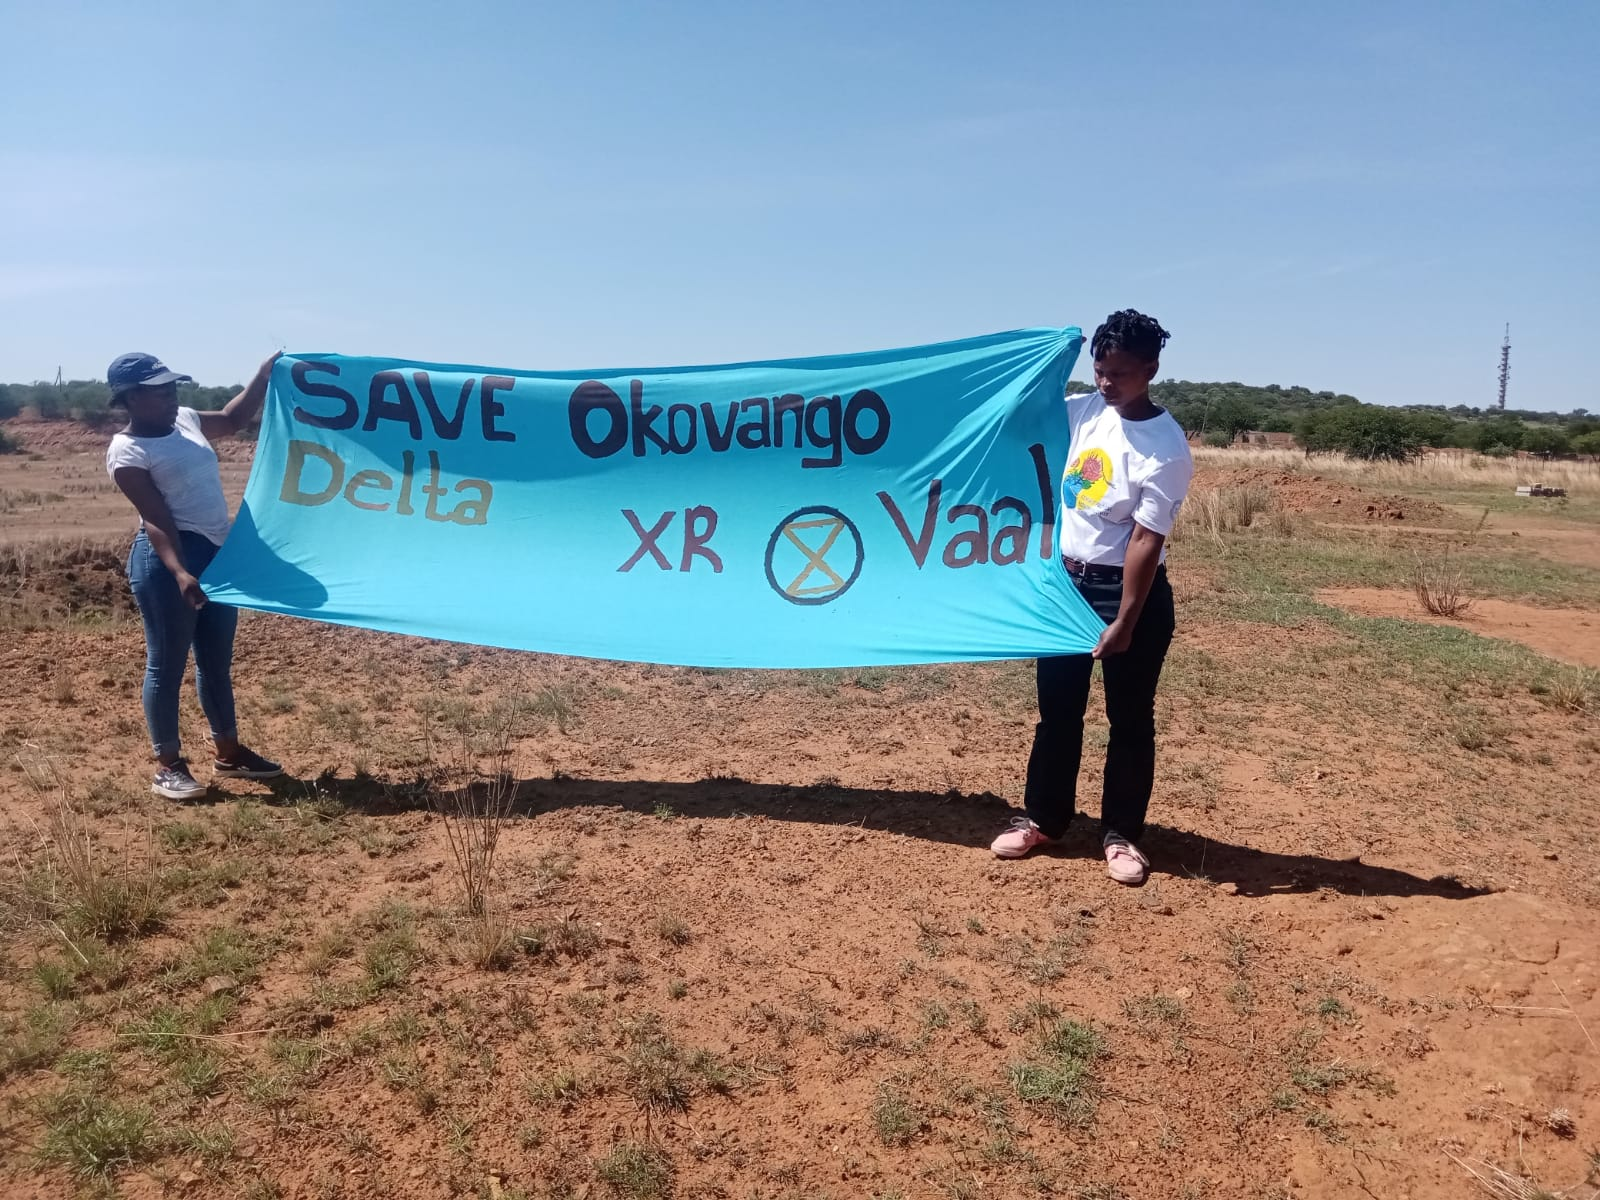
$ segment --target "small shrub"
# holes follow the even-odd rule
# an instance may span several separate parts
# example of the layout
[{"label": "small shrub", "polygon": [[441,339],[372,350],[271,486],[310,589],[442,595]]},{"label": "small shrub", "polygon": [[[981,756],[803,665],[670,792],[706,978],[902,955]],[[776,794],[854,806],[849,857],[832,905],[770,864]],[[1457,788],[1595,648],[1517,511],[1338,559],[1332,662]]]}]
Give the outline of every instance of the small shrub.
[{"label": "small shrub", "polygon": [[179,852],[191,849],[204,843],[206,836],[205,828],[197,823],[180,821],[164,824],[158,828],[157,833],[163,846],[170,851]]},{"label": "small shrub", "polygon": [[1354,1012],[1340,1000],[1336,997],[1330,995],[1323,998],[1317,1005],[1317,1014],[1321,1020],[1340,1023],[1353,1023],[1356,1019]]},{"label": "small shrub", "polygon": [[676,946],[687,945],[692,939],[692,934],[687,924],[682,918],[672,914],[662,914],[656,921],[656,931],[663,941]]},{"label": "small shrub", "polygon": [[183,1054],[173,1066],[172,1078],[187,1093],[197,1098],[205,1098],[216,1094],[221,1090],[222,1064],[215,1055],[205,1051],[195,1051]]},{"label": "small shrub", "polygon": [[58,959],[40,959],[34,965],[32,974],[47,998],[53,1000],[65,999],[70,996],[76,981],[76,972]]},{"label": "small shrub", "polygon": [[1600,692],[1600,673],[1590,670],[1575,669],[1561,672],[1550,684],[1546,693],[1547,700],[1552,706],[1571,712],[1583,712],[1591,710],[1592,698]]},{"label": "small shrub", "polygon": [[574,958],[585,958],[595,953],[600,947],[600,936],[593,926],[573,918],[567,918],[548,929],[548,944],[554,952]]},{"label": "small shrub", "polygon": [[279,684],[269,683],[264,689],[263,706],[267,712],[280,715],[294,712],[298,706],[298,701],[291,691]]},{"label": "small shrub", "polygon": [[323,977],[330,973],[335,966],[346,958],[353,946],[352,935],[346,927],[336,925],[324,929],[309,946],[305,954],[304,967],[312,976]]},{"label": "small shrub", "polygon": [[528,705],[528,710],[534,715],[543,717],[555,724],[560,731],[565,733],[576,720],[578,714],[576,706],[569,691],[564,688],[555,686],[547,686],[540,691]]},{"label": "small shrub", "polygon": [[67,1007],[52,1003],[36,1006],[26,1011],[19,1020],[0,1021],[0,1081],[14,1073],[49,1066],[64,1049],[66,1036],[73,1022]]},{"label": "small shrub", "polygon": [[524,1081],[524,1089],[530,1100],[537,1104],[557,1104],[568,1106],[582,1096],[584,1089],[583,1082],[575,1072],[568,1069],[559,1071],[547,1077],[530,1078]]},{"label": "small shrub", "polygon": [[683,1052],[661,1028],[658,1020],[643,1017],[627,1030],[628,1044],[621,1058],[625,1090],[647,1115],[684,1111],[688,1107],[692,1086],[687,1060]]},{"label": "small shrub", "polygon": [[69,1097],[48,1122],[40,1155],[45,1161],[64,1164],[81,1177],[89,1178],[107,1175],[120,1168],[136,1164],[154,1156],[156,1149],[155,1119],[147,1108],[136,1104],[123,1104],[92,1095]]},{"label": "small shrub", "polygon": [[1145,1034],[1152,1034],[1164,1026],[1176,1026],[1183,1023],[1185,1015],[1181,1002],[1174,998],[1163,994],[1152,995],[1125,999],[1122,1004],[1124,1014],[1135,1027]]},{"label": "small shrub", "polygon": [[482,912],[468,918],[466,928],[462,936],[462,947],[466,957],[481,971],[507,971],[515,961],[519,945],[517,934],[492,904]]},{"label": "small shrub", "polygon": [[74,678],[71,670],[63,667],[57,669],[53,679],[51,692],[53,700],[58,704],[69,705],[75,702]]},{"label": "small shrub", "polygon": [[1086,1126],[1093,1120],[1099,1088],[1093,1072],[1093,1062],[1104,1052],[1100,1034],[1090,1027],[1069,1019],[1061,1019],[1044,1029],[1038,1039],[1039,1055],[1012,1066],[1010,1074],[1014,1093],[1025,1103],[1046,1105],[1068,1125]]},{"label": "small shrub", "polygon": [[904,1146],[924,1127],[924,1120],[914,1107],[896,1090],[885,1084],[880,1086],[871,1111],[874,1129],[880,1141],[887,1146]]},{"label": "small shrub", "polygon": [[211,977],[227,976],[242,984],[256,978],[265,953],[265,947],[259,938],[243,930],[229,927],[217,927],[208,931],[183,955],[169,963],[161,974],[160,983],[170,991],[191,986]]},{"label": "small shrub", "polygon": [[1419,602],[1429,614],[1449,618],[1461,616],[1470,609],[1472,602],[1465,594],[1465,576],[1458,564],[1453,563],[1447,552],[1436,559],[1425,559],[1418,554],[1414,568],[1413,587]]},{"label": "small shrub", "polygon": [[207,1166],[214,1168],[229,1160],[233,1154],[235,1146],[235,1136],[226,1126],[216,1125],[204,1128],[181,1127],[173,1131],[167,1140],[171,1148],[187,1157],[200,1159]]},{"label": "small shrub", "polygon": [[620,1143],[595,1164],[598,1176],[614,1195],[630,1200],[656,1200],[669,1194],[673,1176],[672,1162],[664,1151],[656,1147],[635,1143]]},{"label": "small shrub", "polygon": [[412,972],[421,960],[421,951],[417,940],[413,919],[407,909],[403,918],[397,918],[393,925],[376,934],[363,950],[363,962],[369,984],[376,990],[397,988],[408,982]]}]

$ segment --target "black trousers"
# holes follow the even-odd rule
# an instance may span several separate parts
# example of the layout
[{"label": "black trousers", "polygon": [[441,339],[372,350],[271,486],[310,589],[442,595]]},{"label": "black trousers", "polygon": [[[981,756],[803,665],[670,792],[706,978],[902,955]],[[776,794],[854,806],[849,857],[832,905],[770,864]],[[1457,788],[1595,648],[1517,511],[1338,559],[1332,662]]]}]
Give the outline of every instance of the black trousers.
[{"label": "black trousers", "polygon": [[[1101,808],[1102,827],[1135,841],[1142,837],[1153,785],[1155,758],[1155,696],[1162,667],[1175,630],[1173,593],[1163,565],[1158,571],[1126,652],[1101,660],[1110,737],[1106,758]],[[1037,664],[1038,722],[1028,764],[1025,792],[1026,815],[1049,837],[1062,837],[1076,811],[1076,780],[1081,760],[1083,731],[1094,660],[1089,654],[1038,659]],[[1094,610],[1108,622],[1115,618],[1121,604],[1122,582],[1077,581],[1078,589]]]}]

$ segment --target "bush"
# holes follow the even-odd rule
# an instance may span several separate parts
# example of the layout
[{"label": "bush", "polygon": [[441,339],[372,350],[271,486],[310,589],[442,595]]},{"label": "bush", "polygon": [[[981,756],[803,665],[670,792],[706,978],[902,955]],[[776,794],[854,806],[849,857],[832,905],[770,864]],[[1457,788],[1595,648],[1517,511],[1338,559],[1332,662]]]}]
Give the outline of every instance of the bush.
[{"label": "bush", "polygon": [[1463,615],[1471,606],[1471,600],[1465,595],[1465,576],[1459,566],[1452,562],[1447,552],[1437,559],[1425,559],[1419,553],[1415,562],[1413,585],[1416,596],[1426,611],[1434,615],[1448,618]]},{"label": "bush", "polygon": [[1546,457],[1569,454],[1572,450],[1571,442],[1566,432],[1558,428],[1546,427],[1539,427],[1528,430],[1521,449]]},{"label": "bush", "polygon": [[1350,458],[1368,461],[1409,462],[1421,453],[1424,441],[1410,415],[1400,411],[1363,405],[1347,406],[1306,413],[1301,421],[1296,434],[1308,453],[1341,452]]},{"label": "bush", "polygon": [[1486,454],[1491,453],[1493,447],[1503,447],[1509,452],[1521,449],[1529,431],[1516,417],[1501,415],[1482,422],[1475,428],[1476,447]]}]

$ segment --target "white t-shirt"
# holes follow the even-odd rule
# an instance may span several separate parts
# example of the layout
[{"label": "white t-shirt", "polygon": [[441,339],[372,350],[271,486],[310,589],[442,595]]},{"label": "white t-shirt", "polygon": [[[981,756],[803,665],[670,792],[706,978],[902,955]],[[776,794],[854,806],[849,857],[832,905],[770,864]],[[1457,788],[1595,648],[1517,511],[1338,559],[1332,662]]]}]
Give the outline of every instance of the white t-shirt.
[{"label": "white t-shirt", "polygon": [[1085,563],[1121,566],[1135,522],[1161,535],[1169,535],[1194,472],[1186,435],[1167,411],[1141,421],[1124,420],[1097,392],[1068,399],[1070,438],[1067,468],[1063,476],[1059,538],[1061,554]]},{"label": "white t-shirt", "polygon": [[225,540],[231,524],[227,502],[222,489],[217,455],[201,431],[199,416],[193,408],[179,407],[174,430],[163,436],[143,437],[120,432],[112,437],[106,456],[107,470],[114,480],[117,468],[130,467],[146,470],[166,502],[177,529],[199,533],[218,546]]}]

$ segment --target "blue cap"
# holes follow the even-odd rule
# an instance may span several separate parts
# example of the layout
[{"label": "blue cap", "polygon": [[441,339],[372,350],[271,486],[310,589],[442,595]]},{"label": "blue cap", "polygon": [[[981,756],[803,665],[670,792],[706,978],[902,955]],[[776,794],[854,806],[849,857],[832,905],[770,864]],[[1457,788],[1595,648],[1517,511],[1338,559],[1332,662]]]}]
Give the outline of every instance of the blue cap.
[{"label": "blue cap", "polygon": [[156,386],[179,382],[193,382],[191,376],[170,371],[156,356],[143,353],[128,353],[117,358],[107,370],[107,380],[113,395],[142,386]]}]

